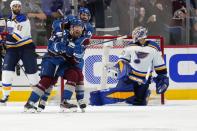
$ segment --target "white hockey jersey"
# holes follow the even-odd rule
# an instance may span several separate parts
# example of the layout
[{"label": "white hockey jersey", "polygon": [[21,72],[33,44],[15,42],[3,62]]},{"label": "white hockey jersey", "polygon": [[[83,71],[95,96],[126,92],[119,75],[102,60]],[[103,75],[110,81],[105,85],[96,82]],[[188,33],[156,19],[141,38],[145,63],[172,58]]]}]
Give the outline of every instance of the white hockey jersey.
[{"label": "white hockey jersey", "polygon": [[24,15],[23,14],[17,15],[16,18],[12,19],[11,15],[7,22],[7,25],[8,31],[10,35],[6,36],[7,40],[6,42],[6,46],[7,48],[20,47],[24,45],[30,44],[34,41],[32,41],[31,32],[31,28],[29,19]]},{"label": "white hockey jersey", "polygon": [[128,46],[129,47],[124,48],[120,57],[118,58],[128,61],[130,65],[132,68],[132,72],[130,72],[129,78],[142,83],[145,79],[147,80],[152,74],[152,73],[154,69],[157,74],[166,74],[167,72],[166,66],[163,59],[161,50],[158,44],[152,41],[145,41],[147,42],[143,45],[138,44],[140,43],[133,43]]}]

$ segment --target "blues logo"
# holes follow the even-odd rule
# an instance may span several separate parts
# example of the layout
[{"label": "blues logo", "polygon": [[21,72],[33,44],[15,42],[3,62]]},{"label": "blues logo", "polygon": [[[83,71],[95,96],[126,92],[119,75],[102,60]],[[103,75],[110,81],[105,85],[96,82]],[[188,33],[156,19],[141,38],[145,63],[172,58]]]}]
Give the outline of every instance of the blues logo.
[{"label": "blues logo", "polygon": [[137,57],[138,58],[134,60],[134,63],[139,64],[141,62],[140,59],[143,59],[147,57],[149,53],[143,52],[135,51],[135,53]]}]

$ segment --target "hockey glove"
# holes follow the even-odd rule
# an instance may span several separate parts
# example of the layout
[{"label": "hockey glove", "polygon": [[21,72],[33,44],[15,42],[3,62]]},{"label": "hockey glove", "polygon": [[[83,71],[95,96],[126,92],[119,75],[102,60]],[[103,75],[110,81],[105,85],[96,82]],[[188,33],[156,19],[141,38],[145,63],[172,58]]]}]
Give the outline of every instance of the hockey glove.
[{"label": "hockey glove", "polygon": [[167,89],[169,85],[169,78],[167,76],[163,75],[158,75],[157,77],[153,78],[153,80],[156,84],[156,93],[159,94],[165,93],[165,92]]},{"label": "hockey glove", "polygon": [[1,39],[2,40],[6,40],[6,36],[10,33],[6,32],[2,32],[0,33]]}]

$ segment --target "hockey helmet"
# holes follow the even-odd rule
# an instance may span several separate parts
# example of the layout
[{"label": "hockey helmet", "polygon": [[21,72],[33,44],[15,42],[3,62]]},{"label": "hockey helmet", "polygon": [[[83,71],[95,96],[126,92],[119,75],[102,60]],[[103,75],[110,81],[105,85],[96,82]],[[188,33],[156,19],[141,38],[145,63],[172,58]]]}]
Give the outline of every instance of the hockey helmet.
[{"label": "hockey helmet", "polygon": [[12,10],[13,5],[22,5],[22,3],[18,0],[14,0],[10,3],[10,7]]},{"label": "hockey helmet", "polygon": [[140,39],[147,38],[147,32],[148,32],[146,28],[141,26],[137,27],[132,31],[132,37],[134,40],[134,42],[138,42]]},{"label": "hockey helmet", "polygon": [[89,21],[91,17],[91,16],[90,12],[88,8],[80,7],[78,12],[79,14],[79,18],[81,14],[87,14],[88,16],[88,20],[86,21]]},{"label": "hockey helmet", "polygon": [[73,19],[70,24],[72,26],[82,26],[80,27],[84,28],[84,24],[83,21],[77,18],[75,19]]}]

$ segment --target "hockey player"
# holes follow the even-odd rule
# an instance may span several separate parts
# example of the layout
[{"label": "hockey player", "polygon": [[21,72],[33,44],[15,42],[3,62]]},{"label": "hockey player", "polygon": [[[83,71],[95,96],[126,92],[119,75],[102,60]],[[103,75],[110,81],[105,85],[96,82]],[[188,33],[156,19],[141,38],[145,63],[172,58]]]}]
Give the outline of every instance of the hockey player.
[{"label": "hockey player", "polygon": [[86,46],[87,45],[89,44],[89,39],[85,37],[82,37],[79,41],[81,46],[78,46],[74,48],[77,50],[74,54],[74,55],[77,60],[78,61],[74,64],[72,64],[68,63],[66,67],[65,64],[62,66],[60,66],[60,70],[61,68],[59,75],[65,79],[66,81],[65,88],[64,86],[63,100],[61,104],[60,105],[61,108],[65,109],[69,109],[72,111],[76,111],[77,107],[77,105],[71,103],[70,100],[74,92],[76,93],[76,99],[81,110],[84,112],[86,107],[86,103],[84,99],[84,76],[82,72],[83,71],[84,61],[83,57],[85,52]]},{"label": "hockey player", "polygon": [[78,16],[75,16],[71,15],[65,16],[65,18],[63,20],[65,24],[65,28],[69,29],[70,27],[70,22],[77,17],[82,20],[84,24],[84,29],[85,27],[84,31],[84,35],[88,38],[91,38],[95,31],[92,25],[89,21],[91,17],[91,16],[90,12],[88,8],[80,7],[78,12]]},{"label": "hockey player", "polygon": [[161,50],[157,43],[145,39],[147,36],[147,32],[146,28],[142,27],[138,27],[133,30],[132,35],[134,42],[130,43],[127,47],[124,48],[120,57],[115,67],[110,68],[106,69],[114,76],[117,76],[118,82],[115,88],[111,88],[103,90],[95,91],[91,92],[90,104],[94,105],[98,105],[111,104],[119,102],[126,102],[130,104],[137,105],[147,105],[148,101],[147,97],[148,98],[150,94],[149,85],[151,82],[153,69],[157,73],[157,77],[153,78],[156,84],[156,94],[160,94],[164,93],[167,89],[169,84],[169,79],[167,76],[167,71],[162,55]]},{"label": "hockey player", "polygon": [[90,12],[88,8],[80,7],[78,13],[78,17],[84,22],[85,26],[85,35],[87,38],[91,38],[94,33],[95,32],[93,27],[91,23],[89,22],[91,18],[91,16]]},{"label": "hockey player", "polygon": [[79,18],[83,21],[85,26],[84,35],[86,38],[87,39],[82,38],[84,39],[82,43],[81,41],[81,45],[83,45],[80,53],[76,55],[80,61],[81,62],[74,65],[75,66],[71,66],[68,68],[64,68],[64,73],[63,78],[67,80],[66,84],[65,85],[64,93],[63,97],[63,101],[60,106],[63,108],[72,108],[72,109],[74,112],[76,107],[77,109],[77,106],[73,104],[72,105],[71,107],[67,106],[69,105],[69,101],[71,98],[74,91],[75,91],[78,104],[82,111],[83,112],[85,111],[86,105],[84,98],[84,76],[82,72],[84,64],[83,56],[85,51],[86,45],[90,44],[89,43],[88,39],[91,38],[94,32],[94,28],[93,27],[89,22],[89,21],[91,17],[90,11],[87,8],[81,7],[78,12],[78,18]]},{"label": "hockey player", "polygon": [[[79,11],[79,18],[83,21],[85,26],[84,33],[83,37],[78,40],[81,42],[79,42],[82,47],[82,49],[80,46],[80,50],[81,52],[75,57],[81,57],[78,59],[81,59],[79,63],[77,63],[73,66],[72,64],[72,67],[69,63],[61,65],[59,70],[61,70],[59,75],[65,79],[67,80],[67,82],[65,86],[64,95],[64,100],[61,104],[61,107],[66,108],[77,108],[77,105],[71,104],[67,102],[70,100],[73,93],[73,90],[75,90],[76,96],[79,106],[82,110],[83,112],[86,105],[84,99],[84,77],[82,72],[83,68],[84,62],[83,58],[82,58],[85,51],[85,47],[88,43],[89,45],[89,40],[94,32],[94,30],[92,26],[89,22],[89,20],[91,16],[89,10],[86,8],[80,8]],[[45,107],[47,99],[48,101],[48,97],[50,94],[49,92],[45,92],[45,95],[43,95],[39,103],[38,108],[39,111],[43,110]],[[63,21],[64,21],[64,25],[66,29],[70,28],[70,24],[76,17],[72,15],[68,15]]]},{"label": "hockey player", "polygon": [[62,25],[62,21],[59,21],[59,23],[54,22],[53,27],[54,31],[53,34],[49,40],[48,45],[48,51],[42,61],[41,75],[41,79],[37,85],[32,92],[27,102],[24,107],[26,111],[35,112],[37,109],[34,104],[39,101],[39,100],[44,94],[48,89],[56,83],[57,79],[56,73],[59,65],[64,64],[65,61],[69,61],[71,63],[75,63],[76,61],[73,56],[73,55],[75,51],[75,46],[77,46],[77,41],[81,36],[83,32],[84,27],[82,21],[78,19],[76,19],[72,22],[70,30],[58,30],[60,29],[58,25]]},{"label": "hockey player", "polygon": [[[63,100],[60,106],[65,109],[69,109],[73,111],[76,111],[77,105],[73,104],[69,102],[74,91],[76,92],[76,98],[79,106],[82,110],[84,113],[84,109],[86,106],[86,104],[84,100],[84,77],[82,71],[84,63],[83,56],[85,51],[86,45],[90,44],[89,43],[89,39],[85,36],[83,34],[83,37],[81,37],[75,41],[76,47],[75,45],[74,52],[73,56],[75,60],[75,62],[74,63],[69,61],[65,61],[65,63],[60,65],[58,68],[57,75],[63,77],[66,81],[63,98]],[[45,107],[47,99],[50,94],[50,92],[44,92],[46,93],[42,96],[38,106],[38,111],[42,111]]]},{"label": "hockey player", "polygon": [[25,72],[27,76],[31,86],[35,86],[38,82],[37,65],[37,61],[35,53],[35,46],[32,40],[30,23],[27,17],[23,14],[21,14],[21,2],[17,0],[13,0],[10,4],[11,11],[12,13],[10,17],[9,17],[5,27],[6,28],[2,34],[1,36],[7,41],[4,43],[6,47],[6,53],[4,59],[2,75],[2,85],[3,97],[4,98],[0,99],[0,103],[4,103],[7,102],[9,97],[12,85],[12,83],[14,76],[15,68],[19,61],[20,60],[22,60],[25,70]]}]

